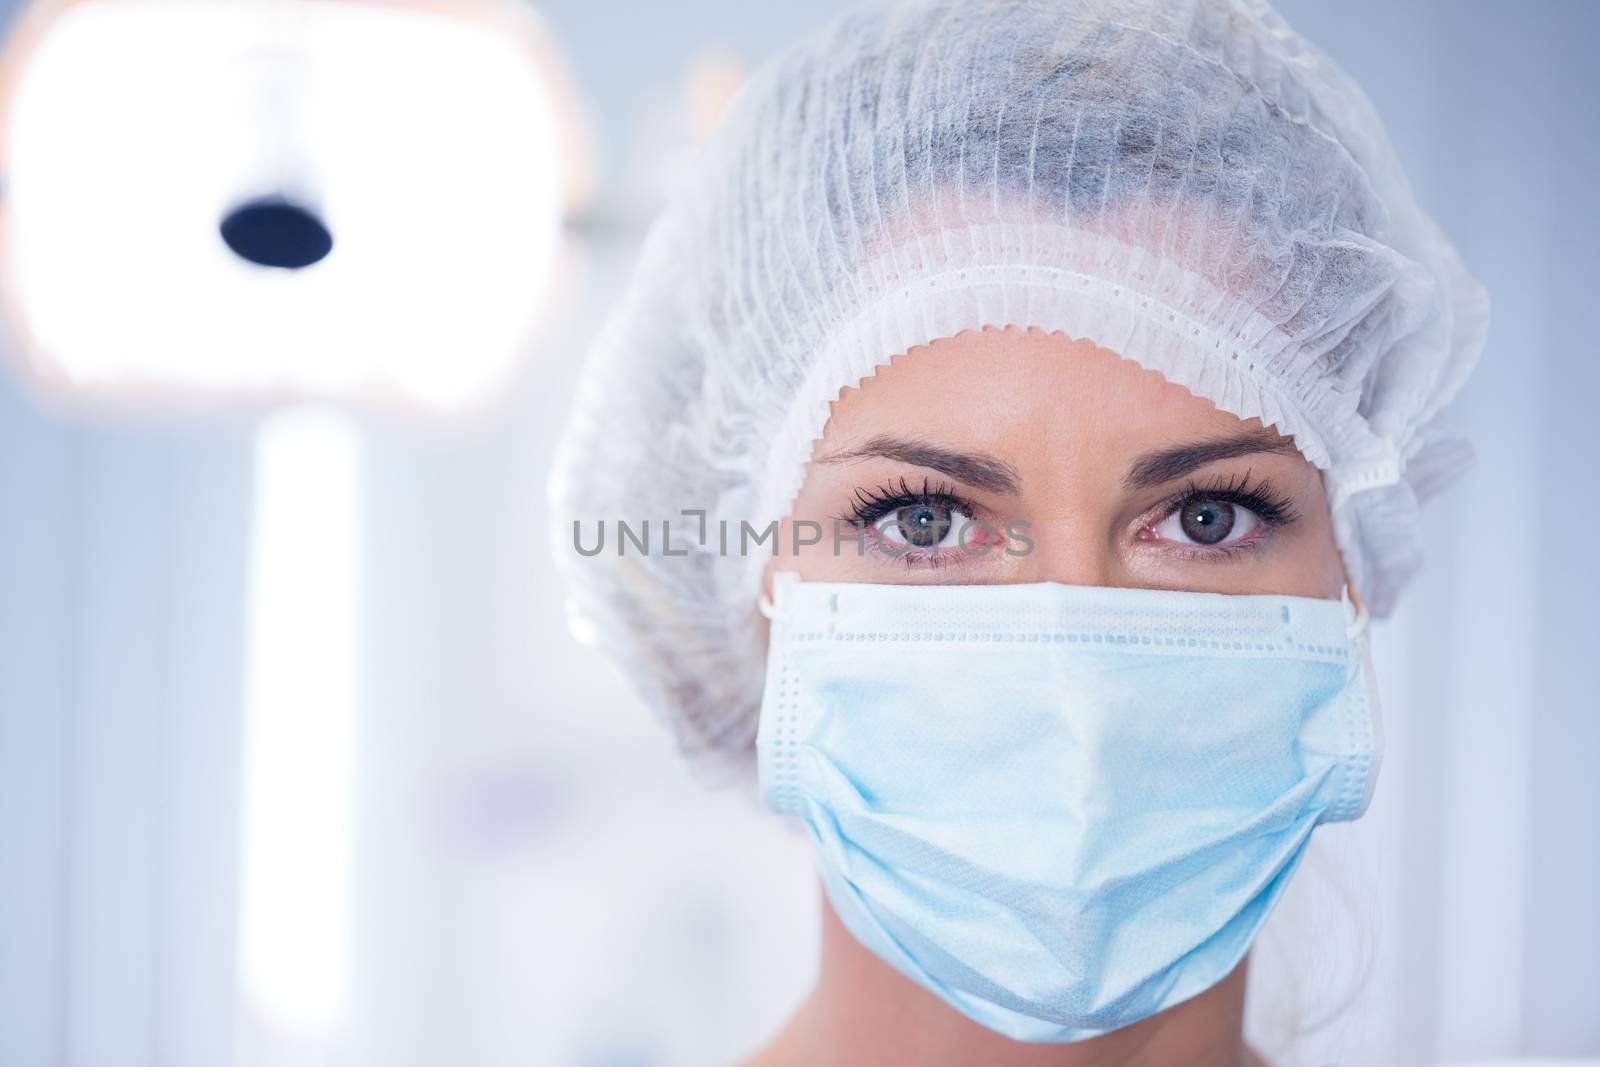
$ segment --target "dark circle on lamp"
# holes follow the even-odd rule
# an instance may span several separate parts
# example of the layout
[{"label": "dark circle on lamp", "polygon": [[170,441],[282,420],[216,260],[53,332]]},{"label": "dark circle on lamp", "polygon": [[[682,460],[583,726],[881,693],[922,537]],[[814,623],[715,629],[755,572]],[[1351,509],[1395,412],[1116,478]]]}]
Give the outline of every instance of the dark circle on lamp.
[{"label": "dark circle on lamp", "polygon": [[334,241],[325,225],[313,212],[282,197],[272,196],[247,201],[225,215],[220,224],[221,236],[230,249],[242,259],[260,266],[299,269],[313,265],[328,256]]}]

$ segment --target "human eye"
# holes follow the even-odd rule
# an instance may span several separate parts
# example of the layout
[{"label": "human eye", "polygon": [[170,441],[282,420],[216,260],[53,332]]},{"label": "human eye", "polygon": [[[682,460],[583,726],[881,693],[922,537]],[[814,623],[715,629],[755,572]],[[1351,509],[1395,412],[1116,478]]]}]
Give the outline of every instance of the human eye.
[{"label": "human eye", "polygon": [[1247,473],[1242,480],[1229,479],[1206,487],[1192,483],[1168,499],[1156,510],[1154,520],[1143,525],[1139,535],[1141,540],[1168,545],[1194,556],[1226,556],[1236,550],[1258,548],[1275,527],[1285,526],[1297,518],[1292,502],[1276,492],[1266,480],[1252,484]]},{"label": "human eye", "polygon": [[963,556],[986,544],[994,535],[977,517],[978,508],[943,485],[930,485],[925,479],[919,489],[903,478],[896,484],[855,490],[851,511],[840,518],[862,530],[869,548],[909,564],[926,563],[934,566],[960,560]]}]

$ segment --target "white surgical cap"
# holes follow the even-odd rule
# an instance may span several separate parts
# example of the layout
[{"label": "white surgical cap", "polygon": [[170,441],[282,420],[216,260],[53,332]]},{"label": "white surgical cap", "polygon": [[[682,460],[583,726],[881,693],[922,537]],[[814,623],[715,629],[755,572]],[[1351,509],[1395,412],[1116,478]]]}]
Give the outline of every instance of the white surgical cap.
[{"label": "white surgical cap", "polygon": [[[1470,464],[1472,448],[1438,419],[1475,361],[1486,329],[1487,296],[1413,197],[1382,125],[1359,87],[1260,0],[923,0],[862,8],[785,51],[752,75],[648,232],[627,288],[594,342],[551,485],[574,627],[609,648],[702,771],[750,767],[764,668],[757,602],[771,541],[739,554],[741,522],[758,532],[787,513],[833,399],[900,353],[971,328],[1012,325],[1085,338],[1156,371],[1223,410],[1277,428],[1323,471],[1342,557],[1360,596],[1381,616],[1419,563],[1417,505]],[[649,553],[617,544],[617,521],[652,526]],[[606,549],[591,558],[573,549],[574,519],[590,549],[604,521]]]}]

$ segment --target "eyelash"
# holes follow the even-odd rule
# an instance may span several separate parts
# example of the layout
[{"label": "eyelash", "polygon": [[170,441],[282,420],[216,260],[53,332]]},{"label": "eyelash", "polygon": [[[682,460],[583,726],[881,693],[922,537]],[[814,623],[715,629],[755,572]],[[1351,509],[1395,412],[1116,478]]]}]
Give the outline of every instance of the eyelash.
[{"label": "eyelash", "polygon": [[869,524],[900,508],[912,506],[931,506],[958,509],[971,515],[973,507],[972,503],[955,494],[950,487],[942,483],[937,483],[931,487],[925,478],[921,490],[914,490],[903,476],[896,487],[890,484],[871,490],[856,488],[852,515],[841,516],[841,520],[859,524]]},{"label": "eyelash", "polygon": [[[840,521],[856,526],[864,532],[881,518],[902,508],[928,506],[959,511],[975,518],[980,512],[973,502],[959,495],[946,483],[931,483],[925,478],[920,489],[914,489],[903,475],[896,485],[892,483],[871,489],[856,488],[850,514],[835,516]],[[874,538],[868,535],[866,542],[871,550],[893,559],[903,561],[909,569],[920,563],[926,564],[933,569],[961,564],[967,553],[950,551],[934,552],[907,550],[890,553]]]},{"label": "eyelash", "polygon": [[[1184,488],[1171,495],[1158,505],[1138,524],[1140,529],[1157,525],[1187,506],[1204,501],[1228,503],[1248,509],[1267,527],[1280,528],[1289,525],[1300,517],[1290,498],[1277,493],[1266,478],[1252,484],[1247,470],[1244,475],[1236,480],[1232,475],[1203,486],[1191,480]],[[1171,546],[1166,550],[1176,552],[1189,559],[1227,560],[1242,552],[1256,552],[1262,548],[1261,538],[1249,538],[1230,545],[1216,546],[1185,545]]]}]

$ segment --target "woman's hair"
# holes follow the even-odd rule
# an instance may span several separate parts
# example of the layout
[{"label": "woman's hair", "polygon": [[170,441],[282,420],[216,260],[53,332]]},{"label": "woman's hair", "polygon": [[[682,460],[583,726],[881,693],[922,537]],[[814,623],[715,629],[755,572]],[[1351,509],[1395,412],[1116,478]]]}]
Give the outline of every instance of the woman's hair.
[{"label": "woman's hair", "polygon": [[1277,1067],[1315,1067],[1349,1060],[1347,1036],[1336,1026],[1350,1017],[1346,1012],[1366,993],[1376,958],[1378,933],[1373,905],[1376,887],[1355,872],[1371,871],[1371,862],[1350,862],[1359,837],[1344,828],[1321,827],[1310,839],[1300,868],[1251,949],[1246,1028],[1252,1043]]}]

